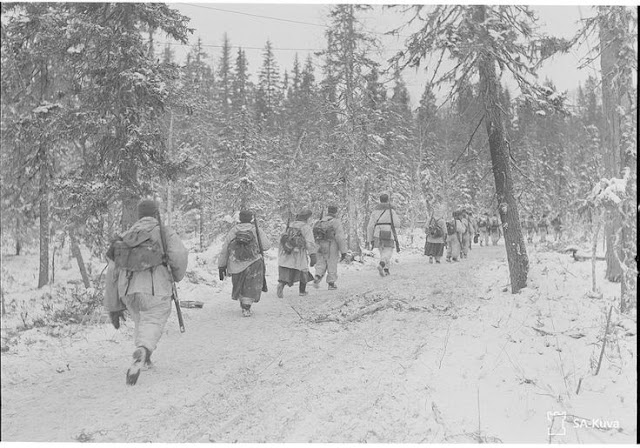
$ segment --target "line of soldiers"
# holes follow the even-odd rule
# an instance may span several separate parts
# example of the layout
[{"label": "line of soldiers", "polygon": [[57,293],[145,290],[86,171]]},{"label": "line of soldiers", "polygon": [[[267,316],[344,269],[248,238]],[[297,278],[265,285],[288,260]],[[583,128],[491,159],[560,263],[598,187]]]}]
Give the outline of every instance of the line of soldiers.
[{"label": "line of soldiers", "polygon": [[561,241],[563,232],[563,222],[561,214],[557,212],[551,219],[552,213],[547,211],[543,213],[541,218],[538,220],[535,219],[533,214],[529,214],[523,221],[523,228],[525,229],[527,236],[527,242],[533,243],[535,235],[539,235],[539,243],[546,243],[551,234],[552,230],[555,242]]},{"label": "line of soldiers", "polygon": [[[174,297],[174,281],[179,281],[186,275],[188,251],[174,230],[161,224],[157,202],[143,199],[138,205],[138,221],[126,232],[113,241],[107,253],[108,264],[104,304],[116,329],[125,318],[124,309],[130,310],[135,325],[133,363],[126,373],[127,384],[135,384],[141,371],[152,366],[151,355],[156,348],[171,311],[171,302]],[[308,296],[307,284],[311,282],[317,289],[325,275],[329,291],[337,289],[338,265],[348,255],[344,231],[336,206],[329,205],[325,214],[312,225],[308,222],[313,213],[306,208],[297,213],[293,222],[289,222],[279,242],[277,297],[283,298],[285,286],[291,287],[297,282],[300,296]],[[230,275],[232,282],[231,298],[239,302],[243,316],[252,316],[251,306],[260,301],[261,293],[268,290],[265,277],[264,251],[270,249],[272,244],[265,232],[259,228],[254,214],[246,209],[239,212],[239,222],[233,226],[225,236],[218,259],[219,279],[223,280]],[[487,246],[490,236],[495,246],[501,236],[499,218],[486,213],[476,220],[470,209],[456,210],[448,222],[443,207],[437,207],[426,228],[425,255],[429,256],[429,263],[440,263],[446,247],[446,261],[458,261],[467,257],[473,241]],[[380,258],[377,269],[381,277],[389,276],[393,250],[400,251],[396,230],[401,224],[394,207],[389,202],[389,195],[383,194],[368,221],[366,248],[379,248]],[[550,222],[545,214],[533,232],[540,232],[543,242],[549,225],[553,225],[557,235],[562,231],[559,216]],[[525,225],[531,242],[531,215]],[[315,275],[309,272],[315,266]]]}]

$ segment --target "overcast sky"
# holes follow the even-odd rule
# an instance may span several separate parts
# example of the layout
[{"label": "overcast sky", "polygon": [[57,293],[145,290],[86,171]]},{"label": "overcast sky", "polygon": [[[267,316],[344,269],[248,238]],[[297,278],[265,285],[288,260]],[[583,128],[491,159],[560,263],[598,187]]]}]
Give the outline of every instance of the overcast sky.
[{"label": "overcast sky", "polygon": [[[328,23],[328,13],[332,5],[327,4],[203,3],[169,3],[191,19],[190,26],[195,29],[190,41],[194,43],[200,36],[211,61],[217,65],[221,53],[220,48],[225,31],[234,49],[234,60],[238,45],[245,49],[253,82],[257,82],[257,73],[262,63],[262,56],[266,41],[270,39],[281,74],[291,70],[296,52],[303,63],[307,56],[325,47],[325,33]],[[578,71],[579,61],[586,51],[594,46],[594,41],[565,55],[557,56],[540,70],[540,82],[549,76],[560,91],[573,90],[590,75],[597,75],[598,69],[596,64]],[[560,37],[571,37],[578,28],[580,19],[593,15],[592,6],[568,6],[531,6],[538,14],[542,32]],[[400,14],[385,10],[378,5],[363,21],[366,29],[375,33],[382,41],[383,52],[377,56],[380,61],[391,57],[395,50],[402,48],[403,41],[382,34],[401,23]],[[418,102],[427,78],[423,71],[409,70],[403,74],[415,106]],[[186,53],[186,48],[174,47],[179,58]],[[319,60],[314,59],[316,67],[320,66]],[[446,93],[440,92],[439,97],[444,97]],[[160,37],[160,42],[166,41]]]}]

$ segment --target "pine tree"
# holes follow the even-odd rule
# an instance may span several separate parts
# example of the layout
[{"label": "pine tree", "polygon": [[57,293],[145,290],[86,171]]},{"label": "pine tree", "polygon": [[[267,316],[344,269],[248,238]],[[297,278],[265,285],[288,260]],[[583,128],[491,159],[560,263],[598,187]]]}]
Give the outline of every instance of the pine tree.
[{"label": "pine tree", "polygon": [[225,32],[223,39],[222,53],[219,60],[219,69],[217,74],[218,78],[218,94],[223,113],[225,117],[228,117],[230,112],[230,107],[232,92],[231,56],[231,45],[227,35]]},{"label": "pine tree", "polygon": [[322,54],[325,59],[325,80],[323,88],[327,104],[327,117],[329,124],[335,131],[336,140],[330,143],[338,152],[336,156],[337,179],[342,185],[344,193],[344,201],[347,205],[347,221],[346,230],[348,247],[355,252],[361,251],[357,230],[357,209],[358,187],[365,147],[366,138],[363,134],[362,117],[365,113],[359,92],[365,87],[365,75],[375,64],[367,55],[373,40],[359,29],[360,24],[356,16],[357,12],[371,8],[363,5],[339,5],[332,8],[330,14],[331,24],[326,33],[328,47]]},{"label": "pine tree", "polygon": [[256,110],[258,123],[263,123],[267,129],[272,128],[278,115],[282,99],[281,90],[281,82],[279,74],[279,70],[273,53],[271,41],[267,41],[263,55],[263,63],[259,74],[256,95]]}]

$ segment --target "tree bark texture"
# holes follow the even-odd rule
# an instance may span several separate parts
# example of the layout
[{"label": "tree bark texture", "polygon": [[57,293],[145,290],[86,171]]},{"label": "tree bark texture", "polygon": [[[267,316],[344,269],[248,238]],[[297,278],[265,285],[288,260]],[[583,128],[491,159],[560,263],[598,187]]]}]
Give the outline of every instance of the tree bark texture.
[{"label": "tree bark texture", "polygon": [[[504,123],[499,102],[499,85],[496,74],[496,62],[491,53],[487,52],[480,57],[479,64],[479,72],[481,93],[485,107],[485,121],[489,142],[489,148],[492,162],[499,212],[502,223],[510,275],[512,293],[517,293],[527,285],[527,280],[529,264],[524,238],[522,234],[516,200],[513,194],[513,185],[505,138]],[[474,16],[476,22],[482,24],[485,20],[485,6],[477,6]]]},{"label": "tree bark texture", "polygon": [[40,166],[39,205],[39,217],[40,221],[39,234],[39,272],[38,289],[49,283],[49,244],[50,240],[49,223],[49,191],[48,152],[45,145],[41,143],[40,152]]},{"label": "tree bark texture", "polygon": [[[624,43],[620,36],[622,30],[616,28],[616,22],[606,15],[601,14],[599,24],[599,38],[602,51],[600,56],[604,125],[603,142],[605,150],[605,165],[608,176],[619,177],[625,167],[633,165],[630,154],[626,152],[623,142],[621,130],[625,112],[629,110],[628,90],[633,84],[631,79],[625,79],[625,70],[617,65],[621,63],[619,57]],[[627,232],[621,232],[622,220],[615,212],[608,215],[614,215],[606,227],[606,258],[607,264],[606,279],[613,282],[622,282],[623,270],[619,261],[625,259],[621,249],[627,245],[624,237]],[[622,296],[625,292],[622,285]]]},{"label": "tree bark texture", "polygon": [[72,255],[76,259],[85,288],[90,288],[91,286],[90,280],[87,271],[74,229],[69,229],[69,236]]}]

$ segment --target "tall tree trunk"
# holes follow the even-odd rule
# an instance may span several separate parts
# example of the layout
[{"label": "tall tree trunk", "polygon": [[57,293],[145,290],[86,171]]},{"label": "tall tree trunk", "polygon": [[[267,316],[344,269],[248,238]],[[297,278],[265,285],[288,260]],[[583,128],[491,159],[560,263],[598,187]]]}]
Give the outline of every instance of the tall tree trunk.
[{"label": "tall tree trunk", "polygon": [[91,286],[90,280],[87,271],[79,245],[76,236],[75,231],[72,227],[69,231],[69,235],[71,251],[72,255],[76,259],[85,288],[90,288]]},{"label": "tall tree trunk", "polygon": [[16,217],[16,227],[14,231],[15,239],[15,255],[18,256],[20,255],[22,247],[22,230],[21,219],[18,217]]},{"label": "tall tree trunk", "polygon": [[[499,212],[502,223],[510,275],[512,293],[518,293],[522,288],[526,287],[529,264],[524,238],[522,234],[516,200],[513,194],[513,187],[509,159],[506,150],[504,124],[499,101],[499,85],[496,74],[496,59],[489,53],[484,53],[479,61],[480,88],[485,106],[485,120],[494,175]],[[485,19],[485,6],[476,6],[474,18],[477,23],[483,23]]]},{"label": "tall tree trunk", "polygon": [[49,210],[48,151],[45,145],[41,143],[40,150],[41,159],[40,163],[39,210],[40,225],[39,232],[39,272],[38,289],[49,283],[49,244],[50,240],[49,223]]},{"label": "tall tree trunk", "polygon": [[206,244],[205,236],[204,232],[205,226],[205,193],[202,181],[199,184],[200,202],[199,200],[200,205],[199,210],[199,242],[200,250],[204,251]]},{"label": "tall tree trunk", "polygon": [[367,220],[370,215],[370,203],[369,199],[370,191],[370,181],[368,176],[365,176],[364,186],[362,195],[364,208],[364,213],[365,219],[362,220],[362,233],[365,239],[365,244],[367,237],[367,227],[368,223]]},{"label": "tall tree trunk", "polygon": [[[603,142],[605,150],[605,168],[609,177],[619,176],[621,167],[620,128],[621,115],[617,109],[620,103],[620,93],[617,87],[621,85],[621,81],[616,81],[617,69],[617,57],[621,48],[621,41],[614,37],[616,32],[605,14],[600,13],[599,30],[600,45],[602,49],[600,59],[602,82],[602,93],[604,122]],[[622,278],[622,269],[618,260],[619,256],[614,253],[616,236],[622,223],[614,217],[608,221],[605,227],[606,243],[606,279],[612,282],[620,282]],[[615,213],[609,213],[610,217]]]},{"label": "tall tree trunk", "polygon": [[[167,183],[167,207],[166,220],[168,226],[172,226],[173,200],[172,189],[172,182],[170,179]],[[173,112],[174,111],[170,110],[170,121],[169,126],[168,145],[168,149],[169,157],[171,157],[173,150],[173,127],[174,119]]]}]

